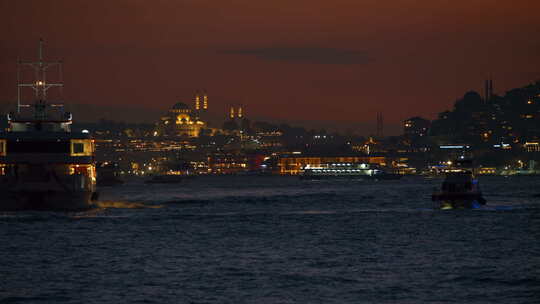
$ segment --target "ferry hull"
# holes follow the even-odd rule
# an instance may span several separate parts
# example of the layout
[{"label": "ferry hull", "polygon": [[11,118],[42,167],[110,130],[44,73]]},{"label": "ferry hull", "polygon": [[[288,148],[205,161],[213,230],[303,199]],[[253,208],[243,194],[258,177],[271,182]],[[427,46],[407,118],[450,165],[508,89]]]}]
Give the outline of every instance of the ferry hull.
[{"label": "ferry hull", "polygon": [[90,209],[95,207],[92,200],[96,195],[90,191],[71,192],[47,191],[32,191],[10,192],[8,191],[0,203],[0,211],[7,211],[35,210],[46,211],[78,211]]},{"label": "ferry hull", "polygon": [[369,176],[365,175],[300,175],[300,179],[305,180],[328,180],[336,179],[351,180],[369,180],[370,178]]}]

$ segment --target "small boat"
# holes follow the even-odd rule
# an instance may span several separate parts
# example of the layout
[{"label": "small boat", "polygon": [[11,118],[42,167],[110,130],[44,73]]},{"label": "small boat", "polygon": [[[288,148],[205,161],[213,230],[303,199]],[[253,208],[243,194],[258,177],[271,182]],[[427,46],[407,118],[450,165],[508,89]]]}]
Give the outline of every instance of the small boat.
[{"label": "small boat", "polygon": [[471,160],[466,160],[463,159],[456,161],[456,167],[447,170],[445,178],[441,186],[440,190],[436,190],[432,195],[432,201],[436,203],[436,208],[445,210],[450,209],[476,209],[486,204],[486,200],[483,198],[479,183],[475,176],[472,168],[465,168],[473,163]]}]

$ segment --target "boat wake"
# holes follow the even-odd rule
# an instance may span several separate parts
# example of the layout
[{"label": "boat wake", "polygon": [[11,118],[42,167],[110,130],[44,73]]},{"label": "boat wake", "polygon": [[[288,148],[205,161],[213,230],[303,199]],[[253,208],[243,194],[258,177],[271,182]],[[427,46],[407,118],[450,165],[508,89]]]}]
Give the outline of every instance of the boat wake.
[{"label": "boat wake", "polygon": [[156,209],[164,207],[161,205],[149,205],[144,203],[136,202],[114,201],[99,201],[95,203],[96,207],[96,208],[103,209]]}]

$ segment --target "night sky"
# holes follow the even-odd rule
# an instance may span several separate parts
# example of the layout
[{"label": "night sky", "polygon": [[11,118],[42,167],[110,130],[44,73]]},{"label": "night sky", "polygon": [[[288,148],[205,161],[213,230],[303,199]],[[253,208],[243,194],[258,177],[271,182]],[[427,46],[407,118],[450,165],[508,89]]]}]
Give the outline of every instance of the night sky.
[{"label": "night sky", "polygon": [[[65,101],[74,104],[93,104],[100,117],[152,121],[177,101],[189,102],[195,90],[204,88],[209,92],[211,110],[215,116],[225,117],[229,104],[243,104],[248,118],[347,128],[367,133],[375,129],[376,112],[383,112],[387,133],[397,133],[400,120],[417,115],[435,119],[437,113],[450,108],[455,100],[471,88],[480,92],[485,78],[492,74],[496,94],[540,79],[540,1],[528,0],[498,1],[479,0],[457,1],[427,0],[365,0],[303,1],[283,0],[261,1],[252,0],[88,1],[28,1],[0,0],[0,98],[3,108],[16,98],[16,82],[15,63],[18,57],[34,60],[39,37],[45,38],[47,59],[65,59]],[[89,113],[74,110],[75,114],[90,121]]]}]

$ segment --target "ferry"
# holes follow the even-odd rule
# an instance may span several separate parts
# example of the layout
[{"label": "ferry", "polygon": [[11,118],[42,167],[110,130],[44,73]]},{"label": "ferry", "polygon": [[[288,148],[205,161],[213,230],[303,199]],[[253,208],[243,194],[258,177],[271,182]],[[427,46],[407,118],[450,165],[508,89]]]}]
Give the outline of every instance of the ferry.
[{"label": "ferry", "polygon": [[[0,202],[0,211],[29,210],[57,210],[72,211],[93,208],[93,201],[97,200],[95,157],[95,144],[88,131],[78,132],[71,132],[72,114],[65,112],[63,103],[46,102],[48,89],[63,87],[61,76],[62,61],[49,62],[43,61],[43,40],[39,42],[39,61],[18,61],[18,92],[17,111],[8,115],[8,128],[0,133],[0,191],[2,195]],[[30,83],[21,83],[21,69],[28,67],[34,68],[36,80]],[[34,92],[34,104],[21,104],[21,92],[22,88],[31,88]],[[58,69],[59,81],[54,83],[47,82],[46,71],[54,69]]]},{"label": "ferry", "polygon": [[361,163],[326,163],[328,164],[312,165],[306,165],[303,169],[303,171],[300,176],[303,179],[315,180],[324,179],[353,179],[376,180],[400,179],[403,175],[388,173],[380,169],[371,167],[369,164]]},{"label": "ferry", "polygon": [[478,180],[475,176],[472,167],[472,160],[468,159],[462,158],[454,162],[455,166],[446,170],[445,173],[445,177],[440,189],[435,191],[432,195],[432,201],[436,203],[436,208],[445,210],[450,209],[473,209],[480,208],[487,203],[483,197]]}]

